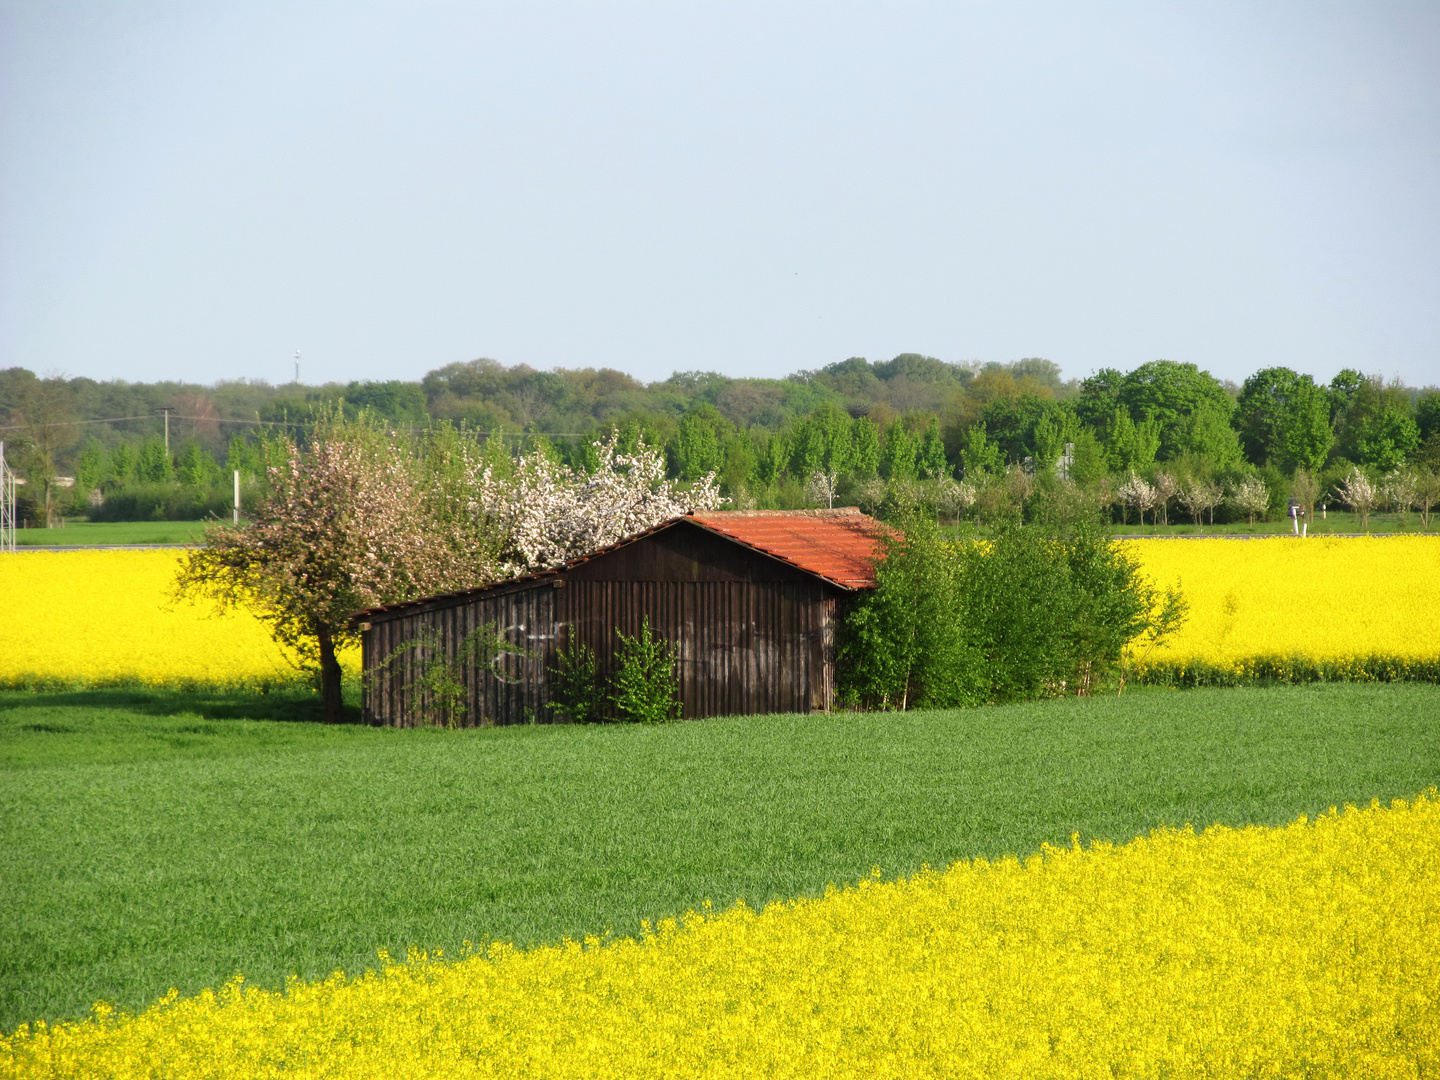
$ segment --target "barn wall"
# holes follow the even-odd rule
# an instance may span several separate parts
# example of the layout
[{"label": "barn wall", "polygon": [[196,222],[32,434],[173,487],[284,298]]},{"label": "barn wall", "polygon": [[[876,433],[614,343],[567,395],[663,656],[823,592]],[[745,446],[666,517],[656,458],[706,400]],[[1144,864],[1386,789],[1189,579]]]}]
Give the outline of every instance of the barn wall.
[{"label": "barn wall", "polygon": [[547,581],[525,589],[480,593],[459,602],[428,606],[373,623],[362,635],[362,658],[366,677],[364,691],[364,715],[367,722],[405,726],[443,722],[416,684],[431,653],[429,647],[405,648],[406,643],[438,639],[452,662],[465,636],[488,625],[517,651],[497,655],[488,665],[466,664],[463,668],[467,708],[464,723],[474,726],[548,720],[548,699],[543,672],[553,659],[555,626],[555,588]]},{"label": "barn wall", "polygon": [[572,580],[558,591],[558,611],[564,643],[578,639],[593,649],[602,670],[612,667],[618,643],[613,630],[636,636],[647,616],[653,633],[675,644],[683,716],[688,718],[771,712],[804,712],[829,709],[832,698],[835,601],[819,582],[772,583]]},{"label": "barn wall", "polygon": [[366,671],[365,718],[371,722],[406,726],[439,722],[434,710],[414,686],[429,650],[409,649],[386,665],[384,660],[407,642],[438,638],[452,658],[463,636],[490,622],[518,652],[502,655],[489,665],[465,665],[468,725],[551,721],[547,674],[559,648],[577,639],[591,647],[604,671],[614,663],[617,630],[635,636],[647,616],[653,633],[676,645],[683,717],[825,710],[832,704],[837,598],[844,592],[819,579],[685,522],[549,577],[375,615],[363,636],[363,659]]}]

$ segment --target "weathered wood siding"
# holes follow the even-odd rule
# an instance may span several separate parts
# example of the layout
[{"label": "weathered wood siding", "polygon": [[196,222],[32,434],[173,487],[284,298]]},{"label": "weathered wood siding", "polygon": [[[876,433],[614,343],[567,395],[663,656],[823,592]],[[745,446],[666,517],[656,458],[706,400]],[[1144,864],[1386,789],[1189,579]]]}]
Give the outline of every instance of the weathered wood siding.
[{"label": "weathered wood siding", "polygon": [[[549,701],[544,679],[545,666],[554,658],[551,637],[555,632],[555,588],[547,581],[527,588],[493,590],[471,596],[462,601],[438,602],[403,611],[392,618],[372,621],[370,630],[362,632],[362,661],[365,669],[364,714],[367,722],[407,726],[441,722],[434,709],[415,685],[429,650],[403,647],[431,636],[441,642],[452,662],[464,637],[490,623],[518,652],[502,654],[482,670],[466,664],[463,677],[466,688],[466,724],[473,725],[519,723],[548,719]],[[394,660],[386,665],[385,660],[398,652]]]},{"label": "weathered wood siding", "polygon": [[612,668],[618,643],[614,630],[635,636],[647,616],[653,633],[675,644],[683,717],[779,712],[804,712],[829,709],[832,695],[834,599],[825,596],[819,584],[573,580],[558,591],[562,644],[578,638],[593,649],[602,671]]},{"label": "weathered wood siding", "polygon": [[436,634],[451,654],[466,634],[490,622],[525,656],[506,654],[487,667],[466,666],[467,723],[502,724],[553,720],[547,676],[558,649],[577,639],[591,646],[603,671],[614,663],[617,630],[633,637],[648,617],[652,632],[675,645],[683,717],[830,709],[833,697],[836,606],[844,590],[694,525],[684,522],[547,577],[374,615],[362,639],[367,681],[364,715],[372,722],[404,725],[436,722],[433,713],[412,687],[424,652],[406,652],[401,660],[382,670],[382,661],[407,642]]}]

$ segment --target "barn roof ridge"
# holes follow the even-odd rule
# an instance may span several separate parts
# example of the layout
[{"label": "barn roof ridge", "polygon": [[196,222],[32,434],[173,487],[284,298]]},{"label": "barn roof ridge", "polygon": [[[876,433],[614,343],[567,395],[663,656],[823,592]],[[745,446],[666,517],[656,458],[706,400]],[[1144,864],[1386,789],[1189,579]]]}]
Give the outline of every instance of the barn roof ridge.
[{"label": "barn roof ridge", "polygon": [[[689,523],[849,591],[875,586],[874,563],[878,553],[878,535],[887,526],[854,507],[785,511],[701,511],[675,516],[595,550],[573,558],[557,566],[464,589],[364,609],[351,616],[351,624],[375,614],[395,612],[433,602],[469,596],[507,586],[516,585],[556,575],[683,522]],[[802,522],[808,519],[818,522],[837,518],[828,538],[817,537],[813,528],[805,530],[811,536],[799,536],[792,527],[789,536],[778,536],[759,527],[766,521]],[[815,554],[823,538],[830,542],[823,544],[823,558],[796,558],[802,554]],[[723,527],[726,521],[742,521],[746,524],[735,529]],[[795,547],[808,541],[812,552],[795,552]]]},{"label": "barn roof ridge", "polygon": [[702,516],[713,516],[729,518],[794,518],[813,517],[817,518],[838,517],[867,517],[858,506],[826,508],[806,508],[787,510],[721,510],[693,511],[685,516],[695,517]]}]

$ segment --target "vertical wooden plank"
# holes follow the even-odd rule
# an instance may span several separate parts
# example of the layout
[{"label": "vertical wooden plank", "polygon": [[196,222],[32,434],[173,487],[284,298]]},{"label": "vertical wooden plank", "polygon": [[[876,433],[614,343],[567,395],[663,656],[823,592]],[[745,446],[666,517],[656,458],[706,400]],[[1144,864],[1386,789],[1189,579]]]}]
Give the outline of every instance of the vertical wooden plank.
[{"label": "vertical wooden plank", "polygon": [[832,597],[822,598],[824,625],[823,635],[824,695],[823,710],[830,713],[834,707],[835,683],[836,628],[836,616],[837,600]]},{"label": "vertical wooden plank", "polygon": [[[394,726],[394,676],[393,665],[384,671],[383,680],[380,684],[380,705],[383,710],[383,723]],[[383,633],[380,638],[380,658],[388,656],[392,648],[391,643],[394,633],[394,623],[388,619],[383,625]]]}]

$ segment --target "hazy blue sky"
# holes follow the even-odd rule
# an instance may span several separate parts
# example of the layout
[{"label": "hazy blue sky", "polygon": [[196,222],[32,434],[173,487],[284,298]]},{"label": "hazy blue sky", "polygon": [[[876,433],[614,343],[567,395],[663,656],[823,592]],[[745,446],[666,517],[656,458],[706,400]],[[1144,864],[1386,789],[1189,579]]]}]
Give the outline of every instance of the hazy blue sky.
[{"label": "hazy blue sky", "polygon": [[683,368],[772,376],[861,354],[875,360],[914,350],[949,360],[1050,357],[1071,376],[1163,358],[1193,362],[1236,381],[1263,365],[1284,364],[1327,378],[1345,365],[1421,383],[1440,381],[1440,4],[1102,3],[598,5],[435,3],[106,3],[0,3],[0,365],[99,378],[287,381],[298,345],[306,382],[405,377],[479,355],[538,367],[612,365],[650,381]]}]

